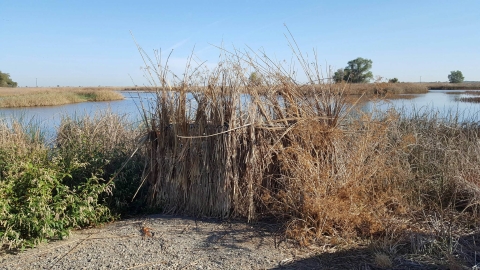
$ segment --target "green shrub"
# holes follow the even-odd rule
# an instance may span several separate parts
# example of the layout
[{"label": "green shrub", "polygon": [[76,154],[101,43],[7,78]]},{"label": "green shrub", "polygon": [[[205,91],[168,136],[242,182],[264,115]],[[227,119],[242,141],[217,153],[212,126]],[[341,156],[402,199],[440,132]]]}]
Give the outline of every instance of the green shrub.
[{"label": "green shrub", "polygon": [[0,153],[0,246],[4,248],[33,247],[41,241],[50,238],[62,238],[68,234],[69,229],[81,227],[107,221],[112,219],[109,209],[105,206],[99,203],[99,196],[109,190],[110,186],[103,184],[97,175],[93,175],[74,186],[65,185],[66,180],[71,178],[71,171],[83,165],[79,163],[68,168],[63,165],[61,157],[49,155],[50,149],[26,133],[15,124],[12,130],[5,124],[1,126],[3,138]]},{"label": "green shrub", "polygon": [[[138,209],[142,204],[141,200],[130,202],[139,185],[143,168],[142,158],[135,154],[126,165],[122,166],[135,149],[135,138],[138,134],[138,127],[131,126],[124,118],[108,113],[90,118],[86,117],[77,119],[65,118],[59,128],[55,146],[47,146],[38,128],[18,123],[0,122],[0,249],[8,249],[33,247],[42,241],[50,239],[60,239],[68,235],[71,229],[89,226],[113,220],[121,214],[127,214],[132,209]],[[115,174],[115,179],[110,181]]]},{"label": "green shrub", "polygon": [[[61,157],[65,167],[73,167],[71,171],[72,177],[65,182],[71,186],[77,185],[93,174],[103,179],[109,180],[115,175],[113,194],[101,197],[113,212],[117,214],[134,214],[143,203],[138,195],[136,200],[132,202],[132,198],[140,184],[141,177],[144,166],[144,157],[139,152],[131,158],[117,175],[114,174],[121,168],[130,156],[137,149],[136,139],[140,134],[139,127],[127,120],[125,115],[121,116],[107,111],[96,115],[76,119],[67,117],[62,120],[56,140],[56,154]],[[76,167],[76,163],[83,164],[83,167]]]}]

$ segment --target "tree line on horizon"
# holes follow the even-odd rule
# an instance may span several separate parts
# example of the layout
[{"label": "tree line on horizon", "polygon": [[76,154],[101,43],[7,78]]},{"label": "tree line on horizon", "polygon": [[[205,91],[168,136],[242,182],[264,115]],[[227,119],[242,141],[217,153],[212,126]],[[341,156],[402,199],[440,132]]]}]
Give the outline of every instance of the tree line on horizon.
[{"label": "tree line on horizon", "polygon": [[[352,83],[367,83],[373,78],[373,74],[370,70],[373,64],[372,60],[359,57],[355,59],[348,62],[346,67],[342,69],[338,69],[334,74],[332,78],[335,83],[347,82]],[[4,73],[0,71],[0,87],[16,87],[18,86],[17,82],[13,81],[10,77],[10,73]],[[461,71],[457,70],[452,72],[448,75],[448,79],[450,83],[460,83],[464,82],[464,77]],[[250,76],[249,80],[251,84],[257,85],[261,84],[262,79],[255,71]],[[388,81],[390,83],[395,83],[399,82],[398,78],[393,78]]]},{"label": "tree line on horizon", "polygon": [[[347,82],[352,83],[367,83],[373,78],[373,74],[370,70],[373,64],[372,60],[359,57],[355,59],[348,62],[346,67],[338,69],[334,74],[332,78],[335,83]],[[448,79],[450,83],[460,83],[464,82],[464,77],[461,71],[457,70],[458,71],[453,71],[448,75]],[[388,80],[389,83],[395,83],[399,82],[398,78],[393,78]]]},{"label": "tree line on horizon", "polygon": [[17,87],[17,82],[15,82],[10,78],[10,74],[6,73],[4,73],[0,71],[0,87]]}]

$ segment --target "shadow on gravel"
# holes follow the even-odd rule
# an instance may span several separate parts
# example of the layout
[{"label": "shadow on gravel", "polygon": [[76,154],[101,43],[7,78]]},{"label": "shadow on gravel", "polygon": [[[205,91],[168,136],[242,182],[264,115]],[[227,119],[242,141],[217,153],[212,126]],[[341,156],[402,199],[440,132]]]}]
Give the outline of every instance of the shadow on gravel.
[{"label": "shadow on gravel", "polygon": [[[430,254],[427,252],[420,252],[416,254],[401,254],[397,253],[392,259],[390,267],[380,267],[375,264],[374,254],[371,248],[363,248],[353,249],[331,253],[324,253],[301,260],[286,263],[272,269],[354,269],[369,270],[392,269],[400,270],[407,269],[419,270],[422,269],[480,269],[480,232],[460,236],[454,244],[454,249],[453,253],[449,255],[444,253]],[[432,244],[433,235],[423,235],[424,244],[428,243]]]},{"label": "shadow on gravel", "polygon": [[[247,223],[245,220],[221,220],[214,218],[195,218],[183,216],[172,216],[159,214],[146,216],[147,219],[177,220],[181,219],[183,222],[190,223],[189,230],[194,230],[198,233],[202,233],[206,237],[202,245],[204,248],[219,247],[251,251],[254,251],[262,246],[270,246],[274,248],[278,245],[283,244],[287,241],[281,232],[280,224],[264,223],[259,222],[252,224]],[[215,230],[207,231],[202,229],[201,223],[208,223],[215,226]]]},{"label": "shadow on gravel", "polygon": [[[389,257],[391,265],[386,267],[379,267],[375,260],[374,248],[369,247],[357,248],[329,253],[323,253],[303,259],[295,260],[286,259],[273,269],[360,269],[364,270],[395,269],[480,269],[480,232],[460,236],[454,243],[452,253],[446,255],[444,247],[439,249],[432,249],[445,242],[445,238],[432,234],[418,234],[412,235],[412,239],[403,243],[401,248]],[[280,246],[295,247],[294,241],[285,238],[280,224],[263,223],[249,224],[242,220],[233,220],[223,221],[211,218],[204,218],[198,219],[181,216],[152,215],[145,217],[151,219],[159,218],[164,219],[180,219],[184,221],[183,225],[206,236],[202,246],[206,248],[226,248],[242,250],[253,252],[261,247],[270,247],[274,249]],[[215,226],[211,231],[202,229],[201,223],[208,223]]]},{"label": "shadow on gravel", "polygon": [[332,253],[325,253],[289,263],[284,264],[272,269],[282,269],[286,270],[301,269],[348,269],[369,270],[392,269],[433,269],[446,269],[437,265],[425,264],[407,260],[394,262],[394,266],[383,268],[375,266],[373,253],[367,248],[362,249],[354,249]]},{"label": "shadow on gravel", "polygon": [[[216,231],[207,232],[208,236],[204,242],[205,247],[217,246],[234,249],[240,249],[249,250],[253,252],[260,247],[270,246],[274,249],[284,239],[282,238],[277,225],[264,223],[249,224],[244,221],[238,220],[224,221],[226,222],[217,221],[218,227]],[[207,222],[209,221],[202,220],[202,222]],[[247,243],[248,245],[242,245]],[[245,247],[249,245],[249,248]]]}]

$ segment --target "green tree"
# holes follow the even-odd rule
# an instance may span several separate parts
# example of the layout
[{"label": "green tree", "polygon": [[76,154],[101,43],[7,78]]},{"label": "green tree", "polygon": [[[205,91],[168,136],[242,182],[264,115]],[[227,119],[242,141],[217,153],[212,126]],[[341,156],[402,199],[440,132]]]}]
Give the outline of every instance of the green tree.
[{"label": "green tree", "polygon": [[258,86],[262,85],[263,81],[263,78],[261,74],[256,72],[252,72],[249,77],[249,84],[252,86]]},{"label": "green tree", "polygon": [[457,70],[458,71],[450,71],[452,72],[448,75],[448,79],[450,83],[462,83],[464,81],[464,77],[461,71]]},{"label": "green tree", "polygon": [[369,81],[369,80],[373,78],[373,75],[371,71],[369,71],[372,67],[372,60],[359,57],[355,59],[348,62],[348,66],[344,69],[345,74],[343,79],[352,83],[365,83]]},{"label": "green tree", "polygon": [[333,79],[335,82],[336,83],[340,83],[344,81],[345,74],[344,69],[338,69],[334,74]]},{"label": "green tree", "polygon": [[398,83],[399,79],[398,81],[398,78],[393,78],[388,81],[390,83]]},{"label": "green tree", "polygon": [[17,82],[12,81],[9,74],[7,73],[2,73],[0,70],[0,87],[17,87]]}]

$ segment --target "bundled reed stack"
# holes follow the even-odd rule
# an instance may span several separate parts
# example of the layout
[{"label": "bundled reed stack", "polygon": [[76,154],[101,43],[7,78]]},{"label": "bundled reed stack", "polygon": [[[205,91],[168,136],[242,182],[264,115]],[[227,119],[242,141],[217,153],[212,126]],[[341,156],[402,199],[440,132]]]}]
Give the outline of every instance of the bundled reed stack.
[{"label": "bundled reed stack", "polygon": [[[277,182],[277,177],[284,177],[284,170],[291,170],[280,163],[278,149],[291,145],[296,138],[290,134],[293,130],[311,126],[317,133],[315,138],[304,138],[310,141],[315,140],[314,148],[305,148],[306,152],[319,150],[323,147],[330,147],[326,134],[336,127],[344,106],[342,94],[330,85],[298,84],[287,74],[279,73],[278,68],[272,69],[270,65],[260,66],[252,61],[230,57],[221,62],[216,69],[204,76],[192,75],[177,83],[168,84],[168,69],[159,65],[154,74],[159,77],[157,88],[157,101],[148,119],[150,148],[149,199],[151,206],[161,206],[167,212],[187,213],[195,215],[220,217],[237,216],[247,217],[251,220],[259,214],[264,214],[265,206],[260,203],[261,196],[265,191],[282,189]],[[247,69],[254,69],[261,74],[261,82],[252,83],[249,79]]]}]

